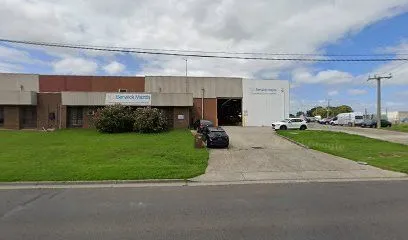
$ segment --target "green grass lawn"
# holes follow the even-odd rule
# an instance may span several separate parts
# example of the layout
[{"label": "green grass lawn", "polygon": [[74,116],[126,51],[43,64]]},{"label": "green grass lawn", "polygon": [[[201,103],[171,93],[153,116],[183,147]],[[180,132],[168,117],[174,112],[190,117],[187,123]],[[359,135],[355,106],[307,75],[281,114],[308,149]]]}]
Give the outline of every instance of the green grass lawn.
[{"label": "green grass lawn", "polygon": [[58,181],[81,180],[122,180],[151,179],[185,179],[202,174],[206,170],[209,153],[206,149],[194,149],[193,138],[189,130],[176,130],[161,134],[138,134],[134,133],[116,134],[102,134],[92,130],[62,130],[54,132],[0,131],[0,181],[4,182],[17,181]]},{"label": "green grass lawn", "polygon": [[400,124],[396,125],[392,125],[392,127],[390,128],[385,128],[383,129],[398,131],[404,132],[408,132],[408,124]]},{"label": "green grass lawn", "polygon": [[352,160],[366,162],[371,165],[385,169],[390,170],[408,173],[408,146],[364,137],[360,136],[337,132],[321,131],[279,131],[278,134],[288,137],[313,149]]}]

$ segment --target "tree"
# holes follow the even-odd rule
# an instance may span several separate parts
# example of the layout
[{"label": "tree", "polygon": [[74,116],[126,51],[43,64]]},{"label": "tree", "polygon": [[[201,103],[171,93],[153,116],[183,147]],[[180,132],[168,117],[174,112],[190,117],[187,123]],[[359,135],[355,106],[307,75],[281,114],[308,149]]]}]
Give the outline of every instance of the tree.
[{"label": "tree", "polygon": [[166,115],[164,111],[156,108],[145,107],[147,108],[139,108],[135,110],[134,119],[134,131],[140,133],[156,133],[163,132],[168,130],[168,123]]},{"label": "tree", "polygon": [[346,113],[353,112],[353,110],[350,106],[346,105],[340,105],[342,106],[335,107],[330,111],[332,111],[334,116],[335,116],[341,113]]},{"label": "tree", "polygon": [[295,115],[291,114],[289,114],[290,119],[291,118],[295,118]]},{"label": "tree", "polygon": [[325,116],[327,113],[327,109],[320,106],[321,107],[317,107],[312,114],[312,116]]},{"label": "tree", "polygon": [[98,110],[93,118],[94,125],[99,132],[108,133],[114,133],[131,132],[133,129],[134,118],[133,117],[133,113],[132,108],[121,105],[113,105],[111,106],[107,106]]},{"label": "tree", "polygon": [[319,115],[323,117],[326,117],[329,112],[329,116],[336,116],[341,113],[344,113],[353,112],[353,110],[350,106],[346,105],[339,105],[341,106],[333,107],[328,107],[330,108],[320,106],[316,107],[313,108],[307,111],[307,116],[317,116]]},{"label": "tree", "polygon": [[299,116],[305,115],[304,112],[300,111],[299,110],[296,114],[296,117],[301,117]]}]

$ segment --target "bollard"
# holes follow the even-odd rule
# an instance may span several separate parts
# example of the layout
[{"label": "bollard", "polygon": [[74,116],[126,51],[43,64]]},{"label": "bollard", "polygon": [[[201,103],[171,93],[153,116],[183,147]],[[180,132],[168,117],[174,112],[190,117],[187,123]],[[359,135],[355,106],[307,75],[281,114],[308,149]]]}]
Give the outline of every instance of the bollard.
[{"label": "bollard", "polygon": [[195,142],[194,144],[195,148],[203,148],[204,146],[202,136],[201,134],[196,134],[195,137]]}]

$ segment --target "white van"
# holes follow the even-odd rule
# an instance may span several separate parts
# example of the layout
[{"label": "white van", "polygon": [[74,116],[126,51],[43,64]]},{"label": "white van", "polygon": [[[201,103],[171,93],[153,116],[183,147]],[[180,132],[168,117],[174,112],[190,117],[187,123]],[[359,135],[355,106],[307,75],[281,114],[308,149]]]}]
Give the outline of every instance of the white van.
[{"label": "white van", "polygon": [[356,125],[360,125],[362,124],[364,120],[364,116],[363,113],[359,112],[354,112],[350,113],[342,113],[337,115],[338,121],[337,119],[337,124],[342,126],[346,125],[351,126]]}]

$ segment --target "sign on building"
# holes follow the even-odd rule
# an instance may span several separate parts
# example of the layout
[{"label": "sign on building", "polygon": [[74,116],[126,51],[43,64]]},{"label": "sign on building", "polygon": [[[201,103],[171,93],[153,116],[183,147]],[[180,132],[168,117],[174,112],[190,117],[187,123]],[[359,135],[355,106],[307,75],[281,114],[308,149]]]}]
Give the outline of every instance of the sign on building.
[{"label": "sign on building", "polygon": [[277,94],[277,89],[273,88],[253,88],[252,90],[252,94]]},{"label": "sign on building", "polygon": [[151,104],[151,94],[137,93],[106,93],[106,97],[105,102],[106,105],[110,105],[119,104],[131,106],[150,106]]}]

